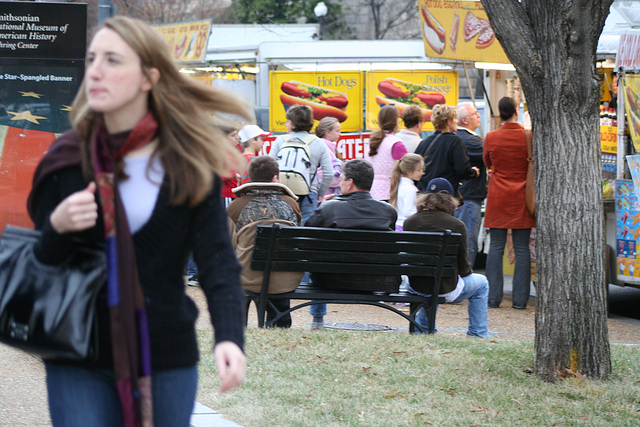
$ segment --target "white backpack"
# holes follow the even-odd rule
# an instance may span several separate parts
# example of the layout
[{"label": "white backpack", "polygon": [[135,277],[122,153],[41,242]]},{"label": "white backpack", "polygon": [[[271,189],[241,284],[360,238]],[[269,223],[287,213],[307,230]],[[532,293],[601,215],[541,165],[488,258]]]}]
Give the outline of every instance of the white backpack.
[{"label": "white backpack", "polygon": [[284,143],[280,148],[276,156],[280,171],[280,182],[285,185],[295,194],[301,196],[308,195],[310,191],[310,185],[317,172],[317,168],[313,168],[312,165],[309,144],[317,138],[313,135],[307,135],[302,139],[290,135],[284,136]]}]

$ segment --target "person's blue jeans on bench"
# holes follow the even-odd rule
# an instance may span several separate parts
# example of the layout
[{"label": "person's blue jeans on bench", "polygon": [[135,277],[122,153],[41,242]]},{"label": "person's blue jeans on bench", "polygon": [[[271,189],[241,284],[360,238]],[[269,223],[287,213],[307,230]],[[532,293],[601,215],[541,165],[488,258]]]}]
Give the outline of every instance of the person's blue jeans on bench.
[{"label": "person's blue jeans on bench", "polygon": [[[462,291],[450,301],[446,296],[457,293],[457,289],[448,294],[442,294],[449,303],[458,303],[468,299],[468,308],[469,322],[467,335],[476,337],[489,338],[488,327],[488,321],[487,306],[489,286],[487,278],[483,275],[474,273],[459,279],[463,282]],[[425,310],[421,308],[416,314],[416,321],[423,329],[427,330],[429,325]],[[412,289],[409,284],[409,291],[416,294],[426,296],[426,295]],[[420,333],[417,329],[414,333],[418,334]]]}]

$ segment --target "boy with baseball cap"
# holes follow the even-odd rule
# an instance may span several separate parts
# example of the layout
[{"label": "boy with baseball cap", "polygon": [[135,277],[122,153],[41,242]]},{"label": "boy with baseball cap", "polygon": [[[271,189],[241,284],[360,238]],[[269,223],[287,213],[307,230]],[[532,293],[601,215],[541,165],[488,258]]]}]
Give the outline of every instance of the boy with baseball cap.
[{"label": "boy with baseball cap", "polygon": [[251,125],[245,125],[238,133],[238,135],[243,147],[243,156],[246,162],[245,168],[243,169],[239,183],[240,186],[250,181],[248,170],[248,166],[252,159],[256,158],[264,143],[262,138],[272,134],[263,130],[259,126],[250,124]]}]

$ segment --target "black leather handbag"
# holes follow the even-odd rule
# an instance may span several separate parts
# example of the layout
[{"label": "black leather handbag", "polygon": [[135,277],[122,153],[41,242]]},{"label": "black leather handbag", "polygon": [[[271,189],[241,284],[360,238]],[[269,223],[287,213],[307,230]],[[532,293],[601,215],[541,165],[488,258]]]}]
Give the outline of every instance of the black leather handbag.
[{"label": "black leather handbag", "polygon": [[96,359],[97,355],[97,343],[92,332],[97,327],[96,316],[96,301],[101,288],[106,283],[106,263],[104,251],[80,245],[70,260],[61,265],[54,266],[41,263],[34,254],[34,246],[39,240],[41,232],[7,225],[0,241],[0,342],[37,355],[45,359],[60,358],[76,360]]}]

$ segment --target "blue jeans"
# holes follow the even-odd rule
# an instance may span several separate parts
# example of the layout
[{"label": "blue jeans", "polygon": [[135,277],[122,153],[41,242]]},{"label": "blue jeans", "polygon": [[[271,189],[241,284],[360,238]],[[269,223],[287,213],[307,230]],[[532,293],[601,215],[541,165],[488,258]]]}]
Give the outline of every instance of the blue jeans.
[{"label": "blue jeans", "polygon": [[189,277],[198,275],[197,265],[195,263],[193,258],[193,254],[190,254],[188,259],[187,266],[187,276]]},{"label": "blue jeans", "polygon": [[[512,237],[515,254],[515,263],[512,290],[512,305],[516,308],[526,308],[530,293],[531,269],[529,242],[531,229],[512,229]],[[488,303],[490,307],[497,307],[501,304],[503,296],[503,256],[507,238],[507,229],[490,228],[490,246],[486,266],[486,274],[489,281],[489,298]]]},{"label": "blue jeans", "polygon": [[327,304],[318,304],[314,305],[310,305],[309,308],[309,313],[313,316],[324,317],[327,313]]},{"label": "blue jeans", "polygon": [[[50,415],[54,427],[117,427],[123,425],[122,415],[113,372],[109,370],[92,369],[49,363],[45,363]],[[152,377],[154,427],[189,427],[197,389],[198,375],[197,366],[190,367],[153,372]]]},{"label": "blue jeans", "polygon": [[318,194],[315,192],[311,192],[305,196],[299,196],[298,203],[300,208],[301,214],[301,225],[305,225],[306,222],[309,217],[316,209],[318,205]]},{"label": "blue jeans", "polygon": [[467,246],[468,256],[471,267],[473,267],[478,249],[478,238],[481,222],[481,210],[482,200],[472,199],[465,199],[464,204],[453,212],[454,217],[460,220],[465,224],[467,231]]},{"label": "blue jeans", "polygon": [[[452,303],[458,303],[468,299],[468,310],[469,322],[467,335],[472,336],[485,338],[489,338],[488,327],[487,300],[489,291],[487,278],[483,275],[475,273],[462,278],[464,285],[462,292]],[[425,310],[421,308],[416,315],[416,322],[427,331],[428,328],[428,320]]]},{"label": "blue jeans", "polygon": [[[300,207],[302,218],[302,225],[304,225],[311,214],[314,212],[318,205],[317,201],[318,199],[318,194],[314,192],[310,192],[307,196],[302,196],[298,201]],[[309,306],[309,311],[311,315],[316,316],[323,316],[327,314],[327,304],[319,304],[315,305]],[[308,272],[307,274],[306,272],[301,281],[304,282],[311,282]]]}]

